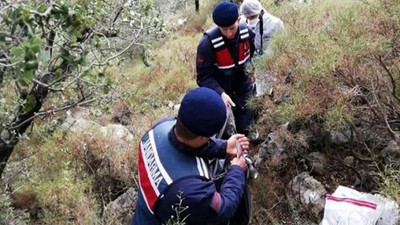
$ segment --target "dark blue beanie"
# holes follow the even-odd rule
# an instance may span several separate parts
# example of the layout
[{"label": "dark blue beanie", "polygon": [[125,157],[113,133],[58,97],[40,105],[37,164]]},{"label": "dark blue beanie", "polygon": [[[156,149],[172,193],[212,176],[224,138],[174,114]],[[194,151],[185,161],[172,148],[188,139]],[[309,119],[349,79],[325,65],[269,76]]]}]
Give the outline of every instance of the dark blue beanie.
[{"label": "dark blue beanie", "polygon": [[238,9],[237,5],[231,2],[221,2],[214,8],[212,16],[213,18],[214,23],[220,27],[228,27],[234,24],[234,23],[238,18],[239,16]]},{"label": "dark blue beanie", "polygon": [[184,97],[179,108],[178,117],[186,128],[193,132],[194,134],[205,137],[210,137],[220,131],[224,124],[226,119],[226,107],[222,99],[216,92],[211,89],[202,87],[191,90]]}]

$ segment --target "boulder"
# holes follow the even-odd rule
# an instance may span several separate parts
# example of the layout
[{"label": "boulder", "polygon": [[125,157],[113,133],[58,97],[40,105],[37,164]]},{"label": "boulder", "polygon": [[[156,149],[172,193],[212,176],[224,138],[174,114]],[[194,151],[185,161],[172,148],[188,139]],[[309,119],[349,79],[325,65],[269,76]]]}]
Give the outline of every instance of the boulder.
[{"label": "boulder", "polygon": [[320,152],[310,152],[306,158],[307,165],[308,165],[310,170],[314,173],[319,175],[323,175],[324,174],[324,170],[327,160],[325,154],[324,154]]},{"label": "boulder", "polygon": [[288,184],[287,189],[286,196],[289,202],[292,206],[297,207],[300,212],[306,211],[311,213],[315,218],[322,219],[325,202],[325,196],[327,192],[322,184],[307,173],[303,172],[297,176]]},{"label": "boulder", "polygon": [[388,143],[388,144],[381,152],[381,154],[385,161],[385,163],[394,165],[396,168],[400,168],[400,147],[398,143],[395,141],[393,140]]},{"label": "boulder", "polygon": [[[132,214],[133,210],[135,207],[137,196],[136,192],[134,188],[129,188],[126,192],[113,201],[108,204],[105,209],[104,214],[104,218],[110,221],[112,225],[113,224],[129,224],[132,218]],[[119,223],[116,222],[118,221]]]}]

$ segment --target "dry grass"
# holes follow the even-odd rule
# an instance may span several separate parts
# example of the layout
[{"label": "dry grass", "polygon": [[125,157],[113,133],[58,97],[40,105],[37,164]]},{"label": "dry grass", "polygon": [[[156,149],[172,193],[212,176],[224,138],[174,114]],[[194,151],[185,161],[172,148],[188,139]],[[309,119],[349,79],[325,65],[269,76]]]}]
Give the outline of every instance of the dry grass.
[{"label": "dry grass", "polygon": [[[30,140],[22,140],[17,150],[20,158],[24,157],[23,164],[26,168],[21,168],[20,178],[10,183],[12,190],[18,188],[14,200],[19,208],[28,209],[32,218],[40,217],[38,224],[87,224],[100,223],[101,218],[99,214],[102,206],[99,202],[99,198],[109,201],[115,198],[115,194],[127,187],[136,187],[134,176],[137,172],[136,163],[137,140],[121,148],[120,141],[103,136],[96,130],[88,128],[84,132],[72,133],[66,136],[62,132],[58,131],[45,139],[40,136],[41,132],[36,129]],[[31,224],[36,224],[33,220]],[[27,195],[31,197],[22,197]]]},{"label": "dry grass", "polygon": [[137,170],[136,165],[137,151],[136,142],[132,142],[120,145],[123,140],[119,140],[105,136],[94,130],[92,132],[84,133],[80,133],[69,135],[66,147],[69,151],[70,160],[73,162],[73,169],[79,178],[79,174],[105,174],[112,177],[114,179],[124,183],[128,186],[134,186],[133,178],[133,174],[136,174]]},{"label": "dry grass", "polygon": [[134,109],[138,107],[144,108],[146,103],[158,108],[166,105],[167,100],[178,103],[181,97],[187,90],[196,86],[194,78],[195,74],[195,64],[194,66],[195,51],[199,36],[189,37],[172,36],[165,40],[163,45],[158,46],[151,61],[152,65],[147,67],[140,63],[135,63],[124,68],[124,76],[116,79],[124,79],[117,82],[124,84],[117,90],[123,93],[132,93],[126,100],[131,103]]}]

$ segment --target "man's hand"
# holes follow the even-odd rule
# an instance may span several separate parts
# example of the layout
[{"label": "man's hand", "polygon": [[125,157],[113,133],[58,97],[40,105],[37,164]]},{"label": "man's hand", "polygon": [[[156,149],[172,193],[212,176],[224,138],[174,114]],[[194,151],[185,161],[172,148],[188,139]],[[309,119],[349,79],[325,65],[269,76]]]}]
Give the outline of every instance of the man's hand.
[{"label": "man's hand", "polygon": [[227,108],[234,107],[236,106],[234,102],[232,100],[229,95],[227,95],[224,91],[221,95],[221,97],[225,104]]},{"label": "man's hand", "polygon": [[249,141],[247,137],[246,137],[242,134],[235,134],[230,137],[227,142],[227,148],[226,152],[229,157],[232,158],[237,156],[237,152],[238,152],[236,143],[239,142],[240,145],[242,149],[242,153],[248,153],[249,147]]},{"label": "man's hand", "polygon": [[236,165],[240,166],[243,170],[246,170],[247,168],[247,164],[245,158],[243,156],[242,154],[242,156],[233,158],[230,163],[232,164],[230,165]]}]

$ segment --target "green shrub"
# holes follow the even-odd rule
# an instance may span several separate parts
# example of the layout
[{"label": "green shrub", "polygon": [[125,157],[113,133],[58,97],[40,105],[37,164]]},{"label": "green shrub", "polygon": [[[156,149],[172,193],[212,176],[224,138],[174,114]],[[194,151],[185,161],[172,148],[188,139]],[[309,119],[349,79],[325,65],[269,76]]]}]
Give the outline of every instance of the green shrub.
[{"label": "green shrub", "polygon": [[395,202],[400,203],[400,190],[399,186],[400,180],[400,171],[399,169],[389,165],[384,167],[384,169],[380,171],[379,176],[381,177],[382,181],[381,186],[380,188],[382,193],[386,196],[388,196],[395,201]]}]

